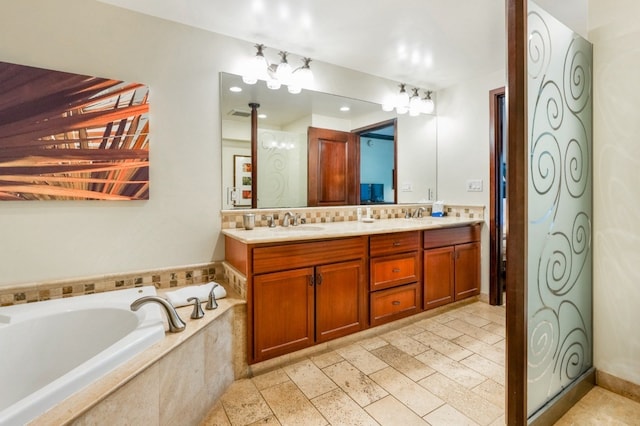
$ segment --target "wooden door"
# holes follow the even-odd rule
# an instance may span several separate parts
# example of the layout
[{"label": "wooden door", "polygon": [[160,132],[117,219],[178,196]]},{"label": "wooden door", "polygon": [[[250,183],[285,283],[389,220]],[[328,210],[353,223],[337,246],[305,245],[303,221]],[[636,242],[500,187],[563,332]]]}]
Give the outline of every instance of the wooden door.
[{"label": "wooden door", "polygon": [[455,300],[459,300],[471,296],[479,294],[480,290],[480,242],[474,242],[455,246],[456,257],[455,266]]},{"label": "wooden door", "polygon": [[444,247],[425,250],[423,256],[424,284],[424,309],[428,309],[443,305],[454,301],[454,285],[455,271],[454,246],[446,246]]},{"label": "wooden door", "polygon": [[253,276],[253,311],[254,353],[256,361],[260,361],[311,346],[314,342],[314,288],[312,278],[314,274],[313,268],[303,268],[293,270]]},{"label": "wooden door", "polygon": [[366,300],[365,296],[366,288],[364,269],[362,261],[350,261],[340,263],[320,266],[316,268],[315,292],[316,296],[316,342],[322,342],[349,334],[363,329],[366,321]]},{"label": "wooden door", "polygon": [[354,133],[310,127],[308,135],[308,206],[354,205],[358,203],[359,195],[359,155],[357,144],[357,135]]}]

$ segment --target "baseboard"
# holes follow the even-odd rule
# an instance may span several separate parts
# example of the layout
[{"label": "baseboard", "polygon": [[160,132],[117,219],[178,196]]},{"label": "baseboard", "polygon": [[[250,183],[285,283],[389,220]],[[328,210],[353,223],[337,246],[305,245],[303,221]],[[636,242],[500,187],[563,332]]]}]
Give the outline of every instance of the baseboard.
[{"label": "baseboard", "polygon": [[592,367],[558,395],[547,403],[529,418],[528,424],[531,426],[542,426],[555,424],[566,412],[594,387],[596,379],[596,369]]},{"label": "baseboard", "polygon": [[640,385],[633,383],[597,369],[596,374],[596,384],[601,387],[615,393],[632,400],[640,403]]}]

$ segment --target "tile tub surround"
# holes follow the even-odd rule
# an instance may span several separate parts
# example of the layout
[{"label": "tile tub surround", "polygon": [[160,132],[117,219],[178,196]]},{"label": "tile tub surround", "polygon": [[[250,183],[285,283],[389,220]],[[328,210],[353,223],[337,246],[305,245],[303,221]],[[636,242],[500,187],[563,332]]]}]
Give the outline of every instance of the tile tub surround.
[{"label": "tile tub surround", "polygon": [[211,407],[235,380],[246,376],[245,335],[246,302],[228,290],[228,297],[219,300],[219,309],[204,312],[204,318],[196,320],[190,319],[191,306],[178,308],[178,313],[187,324],[185,331],[178,333],[166,333],[165,338],[114,371],[75,394],[32,422],[31,425],[54,425],[71,424],[78,425],[101,424],[151,424],[155,425],[196,424],[202,420]]},{"label": "tile tub surround", "polygon": [[[243,215],[247,213],[254,213],[256,217],[256,227],[267,227],[265,216],[275,216],[277,226],[282,226],[282,218],[285,212],[289,212],[300,214],[301,219],[305,219],[307,224],[320,224],[338,222],[348,222],[357,220],[357,207],[362,208],[363,214],[367,207],[372,208],[372,216],[376,219],[399,219],[404,218],[408,208],[413,212],[418,207],[425,207],[425,216],[430,216],[432,209],[431,204],[404,204],[400,205],[385,205],[330,207],[324,207],[263,209],[221,210],[222,229],[243,229],[242,220]],[[460,205],[446,205],[444,209],[446,216],[452,218],[475,219],[483,220],[484,214],[484,206]]]},{"label": "tile tub surround", "polygon": [[[155,270],[142,271],[131,273],[89,277],[67,280],[22,284],[14,286],[0,287],[0,306],[7,306],[17,304],[90,294],[122,289],[154,285],[158,290],[193,284],[203,284],[212,280],[225,280],[225,269],[222,262],[212,262],[214,263],[199,264]],[[239,294],[244,293],[240,287],[242,283],[236,280],[232,286]]]}]

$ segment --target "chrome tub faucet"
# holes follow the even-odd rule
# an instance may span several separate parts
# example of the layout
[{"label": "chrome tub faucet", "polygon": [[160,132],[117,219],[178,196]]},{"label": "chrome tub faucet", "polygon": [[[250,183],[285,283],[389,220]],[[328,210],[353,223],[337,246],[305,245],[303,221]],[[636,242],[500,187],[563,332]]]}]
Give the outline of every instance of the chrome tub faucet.
[{"label": "chrome tub faucet", "polygon": [[132,302],[130,307],[132,311],[137,311],[142,306],[148,303],[156,303],[161,305],[167,317],[170,332],[174,333],[183,331],[186,326],[185,322],[180,318],[172,304],[162,297],[153,295],[142,297]]}]

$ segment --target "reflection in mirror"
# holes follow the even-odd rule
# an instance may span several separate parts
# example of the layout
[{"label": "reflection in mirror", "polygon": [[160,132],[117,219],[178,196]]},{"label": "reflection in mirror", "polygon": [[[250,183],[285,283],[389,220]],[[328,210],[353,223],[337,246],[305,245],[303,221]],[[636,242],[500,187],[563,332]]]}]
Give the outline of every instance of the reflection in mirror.
[{"label": "reflection in mirror", "polygon": [[[245,85],[240,76],[221,72],[220,103],[222,130],[222,174],[224,209],[251,207],[252,191],[257,191],[257,208],[287,207],[303,207],[308,205],[307,182],[307,134],[309,127],[351,132],[355,129],[366,129],[377,123],[388,122],[396,118],[394,113],[384,112],[378,104],[306,90],[294,96],[285,90],[268,90],[264,84]],[[354,186],[361,193],[354,203],[386,203],[390,202],[411,203],[428,200],[430,194],[435,194],[436,172],[436,116],[409,117],[401,116],[397,118],[395,166],[387,165],[377,174],[380,161],[367,164],[371,148],[381,149],[387,144],[387,151],[391,150],[389,142],[390,135],[375,130],[361,135],[359,157],[366,162],[358,167],[356,175],[360,177]],[[237,157],[251,157],[251,126],[249,102],[260,103],[257,136],[256,182],[241,178],[243,172],[236,164]],[[393,158],[378,152],[374,158],[389,160]],[[369,186],[362,189],[359,183],[384,185]],[[362,201],[362,191],[368,191],[369,197]],[[350,111],[339,110],[346,106]]]}]

